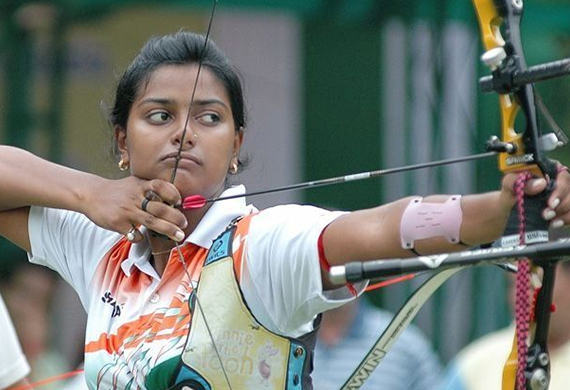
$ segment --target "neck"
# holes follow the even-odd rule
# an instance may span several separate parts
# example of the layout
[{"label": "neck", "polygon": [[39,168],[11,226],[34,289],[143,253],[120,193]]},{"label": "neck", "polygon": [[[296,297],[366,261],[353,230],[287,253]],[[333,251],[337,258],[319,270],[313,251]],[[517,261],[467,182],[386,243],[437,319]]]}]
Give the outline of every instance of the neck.
[{"label": "neck", "polygon": [[[176,247],[175,243],[169,239],[149,233],[148,238],[150,244],[152,256],[151,259],[152,265],[161,277],[167,265],[170,255],[172,249]],[[211,204],[206,205],[206,206],[196,210],[188,210],[184,212],[189,225],[183,230],[186,238],[192,233],[198,225],[208,210],[211,206]]]}]

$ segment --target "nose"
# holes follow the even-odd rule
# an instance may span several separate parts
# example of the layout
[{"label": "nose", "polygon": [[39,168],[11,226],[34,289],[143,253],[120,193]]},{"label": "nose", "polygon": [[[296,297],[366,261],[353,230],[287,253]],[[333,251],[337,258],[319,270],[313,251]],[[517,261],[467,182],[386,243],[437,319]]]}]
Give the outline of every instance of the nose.
[{"label": "nose", "polygon": [[182,149],[189,149],[193,147],[198,138],[197,134],[190,124],[190,121],[185,119],[182,123],[178,126],[173,135],[173,142],[180,147],[182,143]]}]

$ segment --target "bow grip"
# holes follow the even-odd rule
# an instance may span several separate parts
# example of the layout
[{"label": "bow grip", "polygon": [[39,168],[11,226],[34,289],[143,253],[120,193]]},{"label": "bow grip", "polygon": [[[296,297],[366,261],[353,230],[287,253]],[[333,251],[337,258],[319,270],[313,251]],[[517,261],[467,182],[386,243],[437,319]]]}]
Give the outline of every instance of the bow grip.
[{"label": "bow grip", "polygon": [[[525,217],[523,230],[525,235],[525,244],[532,244],[544,242],[548,242],[549,238],[549,222],[542,217],[542,210],[546,207],[547,201],[555,187],[555,180],[549,180],[547,186],[544,191],[536,195],[524,195],[524,203]],[[519,220],[519,215],[516,205],[511,211],[503,235],[498,241],[500,247],[514,246],[519,245],[520,241],[521,222]]]}]

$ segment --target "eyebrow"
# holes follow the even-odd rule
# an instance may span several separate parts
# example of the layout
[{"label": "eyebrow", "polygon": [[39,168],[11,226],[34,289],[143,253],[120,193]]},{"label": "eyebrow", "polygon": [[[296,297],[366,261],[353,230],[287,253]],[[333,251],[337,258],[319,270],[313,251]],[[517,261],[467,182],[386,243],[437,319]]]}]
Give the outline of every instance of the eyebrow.
[{"label": "eyebrow", "polygon": [[[193,106],[201,106],[216,105],[220,105],[226,108],[230,108],[222,100],[216,99],[203,99],[201,100],[194,100],[192,103]],[[171,99],[165,98],[154,98],[150,97],[142,101],[137,105],[142,105],[152,103],[156,104],[169,105],[174,105],[176,101]]]},{"label": "eyebrow", "polygon": [[151,103],[165,104],[163,105],[169,104],[173,104],[174,102],[174,100],[165,98],[148,98],[144,100],[143,100],[136,105],[141,105]]},{"label": "eyebrow", "polygon": [[226,108],[230,108],[221,100],[217,99],[205,99],[201,100],[194,100],[191,105],[198,106],[216,105],[220,105]]}]

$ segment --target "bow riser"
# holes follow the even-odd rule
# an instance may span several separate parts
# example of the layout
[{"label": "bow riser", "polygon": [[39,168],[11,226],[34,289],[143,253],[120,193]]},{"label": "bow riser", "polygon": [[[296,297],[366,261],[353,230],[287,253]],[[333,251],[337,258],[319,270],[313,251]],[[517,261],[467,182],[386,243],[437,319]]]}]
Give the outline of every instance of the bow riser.
[{"label": "bow riser", "polygon": [[[500,143],[489,144],[491,149],[504,152],[499,155],[499,168],[502,173],[528,171],[537,176],[548,175],[554,178],[555,170],[555,165],[542,156],[542,151],[539,143],[541,136],[536,114],[535,98],[533,84],[528,84],[518,88],[513,85],[513,75],[524,71],[527,67],[524,58],[520,36],[520,23],[523,13],[522,1],[486,0],[472,0],[479,22],[482,40],[486,52],[482,58],[492,71],[494,80],[494,88],[499,94],[499,103],[501,115],[501,127],[502,139]],[[518,113],[523,110],[526,126],[524,132],[518,133],[515,129],[515,123]]]}]

